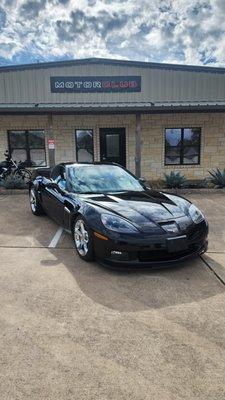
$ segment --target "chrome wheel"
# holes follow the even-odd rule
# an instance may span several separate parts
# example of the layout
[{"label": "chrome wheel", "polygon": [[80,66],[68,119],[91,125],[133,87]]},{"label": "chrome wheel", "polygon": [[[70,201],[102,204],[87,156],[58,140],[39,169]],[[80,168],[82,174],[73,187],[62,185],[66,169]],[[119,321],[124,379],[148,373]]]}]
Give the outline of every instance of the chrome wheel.
[{"label": "chrome wheel", "polygon": [[78,219],[75,224],[74,229],[74,237],[76,248],[78,252],[81,256],[86,256],[89,250],[89,236],[88,231],[87,231],[83,220],[82,219]]},{"label": "chrome wheel", "polygon": [[33,189],[31,189],[30,194],[30,205],[33,212],[35,212],[37,207],[37,202],[35,193]]}]

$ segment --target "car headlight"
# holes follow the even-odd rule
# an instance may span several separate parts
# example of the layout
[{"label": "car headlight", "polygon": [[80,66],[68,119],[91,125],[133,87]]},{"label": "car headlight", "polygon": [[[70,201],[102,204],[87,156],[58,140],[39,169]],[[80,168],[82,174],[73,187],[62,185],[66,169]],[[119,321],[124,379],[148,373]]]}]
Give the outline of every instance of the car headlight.
[{"label": "car headlight", "polygon": [[192,204],[189,208],[189,214],[192,220],[195,224],[197,224],[203,221],[205,218],[203,214],[196,206]]},{"label": "car headlight", "polygon": [[126,233],[134,233],[138,232],[137,228],[133,225],[124,219],[115,215],[107,214],[102,214],[101,216],[101,220],[103,224],[107,229],[112,230],[117,232]]}]

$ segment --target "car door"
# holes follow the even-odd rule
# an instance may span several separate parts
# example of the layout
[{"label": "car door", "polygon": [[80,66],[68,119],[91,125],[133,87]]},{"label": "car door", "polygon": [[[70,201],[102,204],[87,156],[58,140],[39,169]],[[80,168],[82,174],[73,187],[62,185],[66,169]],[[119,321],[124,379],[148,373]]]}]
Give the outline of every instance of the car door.
[{"label": "car door", "polygon": [[46,186],[42,194],[44,208],[47,214],[59,224],[62,225],[64,224],[64,204],[66,196],[66,188],[65,171],[65,167],[62,165],[58,165],[52,170],[50,182],[53,182],[57,184],[57,186],[53,188]]}]

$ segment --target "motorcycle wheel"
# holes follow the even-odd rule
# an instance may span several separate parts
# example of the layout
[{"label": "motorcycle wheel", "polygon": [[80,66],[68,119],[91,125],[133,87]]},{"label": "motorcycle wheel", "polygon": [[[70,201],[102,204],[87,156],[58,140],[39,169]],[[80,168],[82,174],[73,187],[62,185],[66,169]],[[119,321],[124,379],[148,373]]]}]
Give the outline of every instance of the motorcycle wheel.
[{"label": "motorcycle wheel", "polygon": [[29,170],[25,169],[17,169],[14,174],[14,178],[17,179],[22,179],[24,183],[28,183],[31,179],[31,172]]}]

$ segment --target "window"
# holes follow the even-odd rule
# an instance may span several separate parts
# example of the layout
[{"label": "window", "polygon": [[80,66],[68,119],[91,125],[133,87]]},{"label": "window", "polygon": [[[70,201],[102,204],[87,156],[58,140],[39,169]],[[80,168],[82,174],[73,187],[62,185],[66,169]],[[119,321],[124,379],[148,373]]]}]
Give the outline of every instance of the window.
[{"label": "window", "polygon": [[13,130],[8,132],[8,138],[9,150],[10,154],[14,160],[18,162],[20,161],[24,162],[28,166],[45,166],[46,164],[45,139],[44,135],[44,131],[40,130]]},{"label": "window", "polygon": [[76,141],[76,153],[77,161],[79,162],[83,162],[92,163],[94,158],[93,155],[94,155],[93,146],[93,130],[77,130],[75,131]]},{"label": "window", "polygon": [[165,134],[165,165],[196,165],[200,163],[200,146],[201,132],[201,128],[184,128],[180,129],[176,128],[174,129],[166,129]]},{"label": "window", "polygon": [[61,189],[65,190],[66,188],[66,176],[65,167],[62,165],[56,165],[58,166],[54,167],[51,173],[51,179],[55,181]]},{"label": "window", "polygon": [[64,177],[65,170],[63,166],[60,164],[56,166],[52,169],[51,174],[51,176],[50,174],[52,180],[53,180],[57,183],[58,181]]}]

